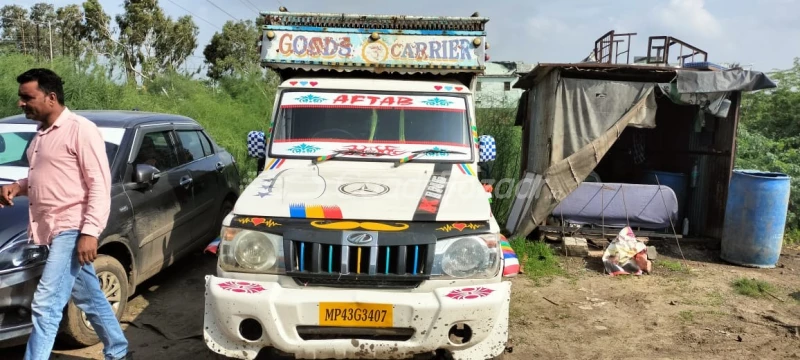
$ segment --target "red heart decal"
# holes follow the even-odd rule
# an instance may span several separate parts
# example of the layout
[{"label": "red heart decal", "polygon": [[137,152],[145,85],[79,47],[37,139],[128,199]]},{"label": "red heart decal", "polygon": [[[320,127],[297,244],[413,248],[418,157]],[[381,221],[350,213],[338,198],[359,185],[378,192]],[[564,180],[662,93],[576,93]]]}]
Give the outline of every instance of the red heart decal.
[{"label": "red heart decal", "polygon": [[442,88],[442,86],[435,86],[433,87],[437,90],[441,90]]},{"label": "red heart decal", "polygon": [[458,91],[460,91],[464,88],[462,87],[456,87],[454,88]]},{"label": "red heart decal", "polygon": [[465,227],[466,229],[466,224],[464,223],[455,223],[451,226],[456,229],[460,231],[462,231]]},{"label": "red heart decal", "polygon": [[259,226],[257,225],[264,224],[266,221],[266,219],[262,218],[252,218],[252,224],[253,222],[254,226]]},{"label": "red heart decal", "polygon": [[294,86],[297,84],[297,81],[290,81],[290,83],[293,87]]},{"label": "red heart decal", "polygon": [[314,81],[313,81],[309,83],[312,87],[318,85],[318,82]]}]

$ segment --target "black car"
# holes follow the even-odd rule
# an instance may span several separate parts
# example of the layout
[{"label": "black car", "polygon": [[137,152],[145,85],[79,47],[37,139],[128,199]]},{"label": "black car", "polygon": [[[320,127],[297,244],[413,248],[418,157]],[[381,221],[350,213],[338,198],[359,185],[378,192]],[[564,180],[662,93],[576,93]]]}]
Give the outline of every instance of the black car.
[{"label": "black car", "polygon": [[[222,220],[232,209],[240,193],[240,179],[235,160],[230,153],[215,143],[196,121],[182,116],[134,111],[74,111],[96,124],[103,134],[112,174],[111,210],[106,229],[99,238],[99,255],[94,264],[100,282],[119,319],[124,313],[128,298],[139,284],[171,265],[174,261],[191,252],[200,250],[219,235]],[[25,342],[32,329],[30,306],[47,255],[46,248],[29,244],[27,231],[28,217],[27,197],[16,198],[14,206],[0,209],[0,347],[14,346]],[[27,174],[27,147],[35,133],[37,124],[20,115],[0,119],[0,185],[14,181]],[[71,301],[65,309],[60,338],[79,346],[91,346],[100,341],[82,312]]]}]

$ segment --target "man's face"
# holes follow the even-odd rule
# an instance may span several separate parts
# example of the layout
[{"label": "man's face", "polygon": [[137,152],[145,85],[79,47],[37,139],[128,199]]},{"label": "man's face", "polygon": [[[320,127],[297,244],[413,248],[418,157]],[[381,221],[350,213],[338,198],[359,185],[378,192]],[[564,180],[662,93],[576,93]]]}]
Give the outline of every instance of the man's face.
[{"label": "man's face", "polygon": [[18,105],[24,112],[28,119],[39,121],[44,121],[53,110],[56,103],[56,97],[54,93],[46,94],[38,87],[38,81],[31,81],[20,85],[18,92],[19,98]]}]

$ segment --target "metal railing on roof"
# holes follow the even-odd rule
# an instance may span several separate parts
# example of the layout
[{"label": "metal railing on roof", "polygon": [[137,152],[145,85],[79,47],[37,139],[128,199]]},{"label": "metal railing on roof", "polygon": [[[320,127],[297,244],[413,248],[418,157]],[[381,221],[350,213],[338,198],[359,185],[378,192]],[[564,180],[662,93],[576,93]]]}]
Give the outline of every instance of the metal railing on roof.
[{"label": "metal railing on roof", "polygon": [[470,17],[441,17],[419,16],[383,15],[371,15],[328,13],[294,13],[278,11],[280,12],[261,12],[267,25],[324,27],[371,29],[425,30],[450,30],[473,31],[484,31],[489,18],[479,17],[477,12]]}]

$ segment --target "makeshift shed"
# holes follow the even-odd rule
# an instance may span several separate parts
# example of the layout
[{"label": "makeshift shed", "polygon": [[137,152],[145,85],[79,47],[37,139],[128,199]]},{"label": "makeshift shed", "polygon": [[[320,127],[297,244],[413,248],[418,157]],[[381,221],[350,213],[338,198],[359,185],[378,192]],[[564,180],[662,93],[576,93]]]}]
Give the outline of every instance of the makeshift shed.
[{"label": "makeshift shed", "polygon": [[[525,91],[520,98],[516,124],[523,128],[521,180],[506,226],[509,234],[525,236],[547,221],[555,208],[590,176],[599,178],[601,183],[622,184],[641,184],[648,174],[663,172],[686,177],[687,193],[676,194],[680,207],[678,219],[688,218],[690,234],[698,237],[721,238],[729,180],[733,169],[742,92],[776,87],[762,72],[739,69],[717,70],[683,67],[597,63],[578,63],[574,64],[539,64],[514,86]],[[681,233],[681,222],[672,225]]]}]

